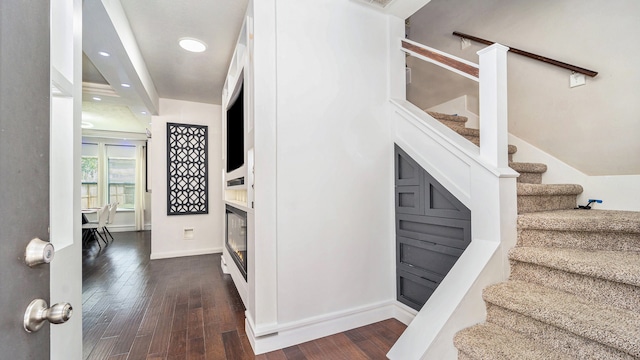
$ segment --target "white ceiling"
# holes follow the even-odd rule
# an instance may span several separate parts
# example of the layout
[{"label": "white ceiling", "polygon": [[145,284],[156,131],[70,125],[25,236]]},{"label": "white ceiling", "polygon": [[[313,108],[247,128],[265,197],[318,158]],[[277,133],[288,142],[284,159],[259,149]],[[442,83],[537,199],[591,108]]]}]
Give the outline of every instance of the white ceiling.
[{"label": "white ceiling", "polygon": [[[223,84],[247,6],[248,0],[121,0],[124,9],[146,64],[155,84],[159,97],[216,104],[220,104]],[[190,53],[178,47],[178,40],[183,37],[199,38],[209,46],[204,53]]]},{"label": "white ceiling", "polygon": [[[146,117],[142,112],[157,113],[157,97],[215,104],[219,104],[227,70],[242,23],[248,0],[112,0],[84,0],[83,11],[83,49],[87,55],[83,60],[84,102],[91,102],[94,96],[101,96],[101,102],[128,107],[136,117]],[[198,38],[209,46],[204,53],[189,53],[178,46],[178,40],[184,37]],[[96,54],[99,49],[110,53],[111,57],[102,57]],[[123,88],[120,83],[130,83],[132,88]]]}]

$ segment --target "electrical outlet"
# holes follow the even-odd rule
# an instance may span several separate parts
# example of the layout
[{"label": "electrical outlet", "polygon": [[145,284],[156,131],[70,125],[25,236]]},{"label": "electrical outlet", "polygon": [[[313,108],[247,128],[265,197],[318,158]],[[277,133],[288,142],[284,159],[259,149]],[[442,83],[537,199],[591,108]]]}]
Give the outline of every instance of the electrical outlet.
[{"label": "electrical outlet", "polygon": [[584,74],[576,73],[572,73],[570,76],[570,88],[576,87],[578,86],[585,85],[586,83],[586,77]]}]

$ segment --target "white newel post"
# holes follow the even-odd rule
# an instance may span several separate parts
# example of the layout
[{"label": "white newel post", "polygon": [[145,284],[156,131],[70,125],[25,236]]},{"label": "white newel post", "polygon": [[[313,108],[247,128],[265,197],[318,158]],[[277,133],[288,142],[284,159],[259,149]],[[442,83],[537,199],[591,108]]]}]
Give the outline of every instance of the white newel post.
[{"label": "white newel post", "polygon": [[508,166],[508,157],[507,148],[508,144],[507,103],[507,53],[509,48],[496,43],[477,52],[479,56],[479,85],[480,151],[481,157],[497,168],[503,168]]}]

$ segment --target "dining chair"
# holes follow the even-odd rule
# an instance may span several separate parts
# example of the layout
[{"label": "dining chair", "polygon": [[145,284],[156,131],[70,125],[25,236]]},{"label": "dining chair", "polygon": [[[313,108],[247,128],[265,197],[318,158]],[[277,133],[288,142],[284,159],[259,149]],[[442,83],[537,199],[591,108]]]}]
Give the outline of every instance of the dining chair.
[{"label": "dining chair", "polygon": [[106,233],[108,234],[112,241],[114,241],[114,238],[108,229],[107,225],[113,224],[117,209],[117,208],[119,204],[118,202],[114,202],[109,205],[109,215],[106,224],[103,228]]},{"label": "dining chair", "polygon": [[82,225],[82,230],[88,230],[86,233],[87,238],[83,240],[86,242],[92,234],[98,244],[100,249],[102,249],[100,243],[99,238],[108,246],[108,241],[105,236],[99,233],[102,228],[103,234],[106,222],[109,215],[109,205],[105,205],[97,211],[97,222],[89,222]]}]

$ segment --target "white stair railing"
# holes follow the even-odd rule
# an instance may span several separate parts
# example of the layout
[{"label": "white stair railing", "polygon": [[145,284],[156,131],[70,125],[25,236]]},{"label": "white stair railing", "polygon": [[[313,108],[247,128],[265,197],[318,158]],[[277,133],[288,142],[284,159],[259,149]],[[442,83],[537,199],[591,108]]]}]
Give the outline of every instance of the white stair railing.
[{"label": "white stair railing", "polygon": [[395,132],[394,141],[472,211],[472,242],[387,355],[391,359],[455,359],[458,353],[453,345],[453,335],[463,328],[484,320],[485,315],[481,292],[486,285],[505,280],[508,275],[507,250],[514,245],[516,237],[516,187],[515,180],[518,174],[508,167],[508,153],[506,58],[507,48],[499,44],[492,45],[478,52],[479,65],[464,60],[412,41],[401,39],[400,48],[404,52],[479,82],[480,102],[480,149],[404,99],[392,99]]}]

